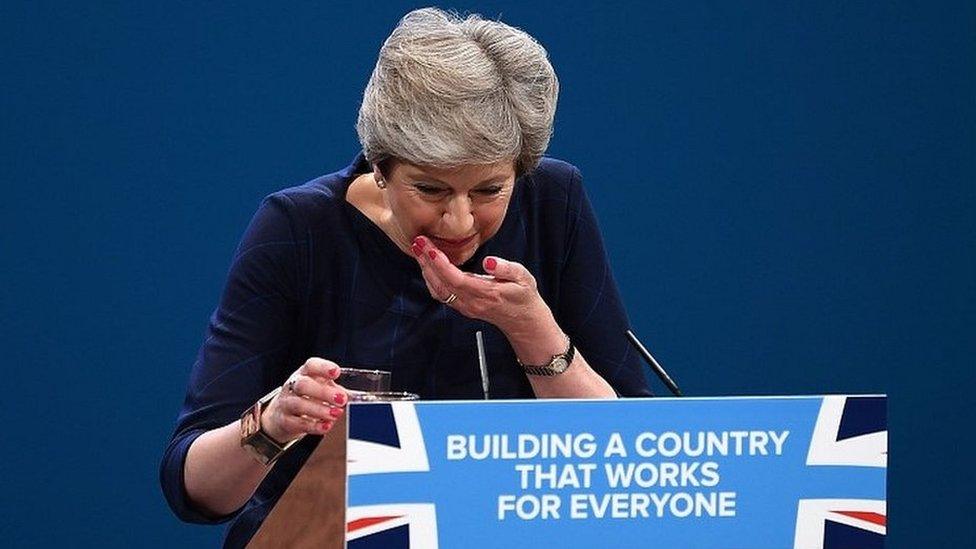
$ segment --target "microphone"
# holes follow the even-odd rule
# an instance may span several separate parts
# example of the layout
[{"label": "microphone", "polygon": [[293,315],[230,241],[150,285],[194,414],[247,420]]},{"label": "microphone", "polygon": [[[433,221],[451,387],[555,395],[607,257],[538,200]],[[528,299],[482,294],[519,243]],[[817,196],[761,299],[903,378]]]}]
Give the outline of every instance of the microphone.
[{"label": "microphone", "polygon": [[632,330],[627,330],[625,333],[628,339],[645,361],[649,364],[651,368],[661,380],[675,396],[683,396],[680,390],[673,380],[664,369],[639,340]]},{"label": "microphone", "polygon": [[482,331],[476,331],[476,342],[478,354],[480,372],[482,384],[484,399],[489,400],[489,379],[488,375],[486,354],[483,339]]}]

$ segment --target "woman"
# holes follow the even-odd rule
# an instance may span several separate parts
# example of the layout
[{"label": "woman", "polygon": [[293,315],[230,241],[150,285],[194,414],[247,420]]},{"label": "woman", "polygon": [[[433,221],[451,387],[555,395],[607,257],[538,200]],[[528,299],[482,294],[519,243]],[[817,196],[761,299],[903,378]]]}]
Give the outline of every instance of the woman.
[{"label": "woman", "polygon": [[343,170],[267,197],[244,235],[194,370],[174,437],[164,457],[160,475],[168,501],[182,519],[201,523],[235,519],[228,532],[227,545],[245,545],[311,452],[341,414],[349,397],[335,381],[340,365],[392,370],[393,389],[415,392],[425,399],[482,398],[474,335],[480,329],[485,335],[493,398],[568,397],[608,398],[649,394],[639,361],[623,336],[627,324],[595,221],[575,167],[542,157],[551,134],[558,84],[544,49],[525,32],[473,16],[463,20],[434,8],[409,13],[386,41],[364,95],[357,127],[364,153]]}]

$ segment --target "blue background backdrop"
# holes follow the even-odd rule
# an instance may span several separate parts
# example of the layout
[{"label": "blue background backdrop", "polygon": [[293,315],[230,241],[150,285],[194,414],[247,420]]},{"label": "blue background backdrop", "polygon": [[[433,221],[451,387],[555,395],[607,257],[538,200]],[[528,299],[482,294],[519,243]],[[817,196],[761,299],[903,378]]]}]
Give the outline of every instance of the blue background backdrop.
[{"label": "blue background backdrop", "polygon": [[[563,85],[550,154],[577,163],[585,175],[635,329],[691,395],[887,392],[891,397],[890,536],[894,547],[945,546],[971,537],[962,521],[973,513],[968,452],[956,439],[972,440],[968,421],[976,319],[976,14],[973,2],[857,3],[820,0],[800,4],[683,2],[619,3],[474,2],[444,6],[487,14],[526,29],[548,48]],[[0,521],[5,545],[214,545],[221,529],[183,525],[169,514],[157,485],[157,463],[172,427],[207,316],[216,303],[236,241],[263,195],[342,167],[358,149],[353,127],[359,99],[382,41],[411,4],[343,2],[294,4],[8,3],[0,4],[0,169],[2,174],[0,287],[5,443],[0,458],[5,496]]]}]

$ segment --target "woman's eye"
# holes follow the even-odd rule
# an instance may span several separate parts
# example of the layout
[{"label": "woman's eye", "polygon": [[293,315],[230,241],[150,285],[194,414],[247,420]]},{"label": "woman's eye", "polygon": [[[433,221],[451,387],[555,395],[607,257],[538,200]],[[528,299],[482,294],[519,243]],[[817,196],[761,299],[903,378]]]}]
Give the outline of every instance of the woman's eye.
[{"label": "woman's eye", "polygon": [[477,190],[478,193],[484,196],[493,196],[498,194],[502,191],[503,187],[501,186],[491,186],[483,188]]},{"label": "woman's eye", "polygon": [[439,194],[443,192],[442,188],[424,184],[415,184],[416,189],[423,194],[432,196]]}]

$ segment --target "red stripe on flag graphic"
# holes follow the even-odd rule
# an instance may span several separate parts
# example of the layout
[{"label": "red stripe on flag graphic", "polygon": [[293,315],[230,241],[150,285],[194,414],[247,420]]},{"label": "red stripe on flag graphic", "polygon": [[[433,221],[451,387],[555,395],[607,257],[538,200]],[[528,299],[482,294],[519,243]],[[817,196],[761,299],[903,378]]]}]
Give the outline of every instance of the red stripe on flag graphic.
[{"label": "red stripe on flag graphic", "polygon": [[834,511],[835,513],[853,518],[854,518],[882,526],[886,526],[886,516],[881,514],[872,512],[850,511]]},{"label": "red stripe on flag graphic", "polygon": [[390,520],[402,518],[403,514],[398,516],[366,517],[352,521],[347,524],[347,532],[351,532]]}]

